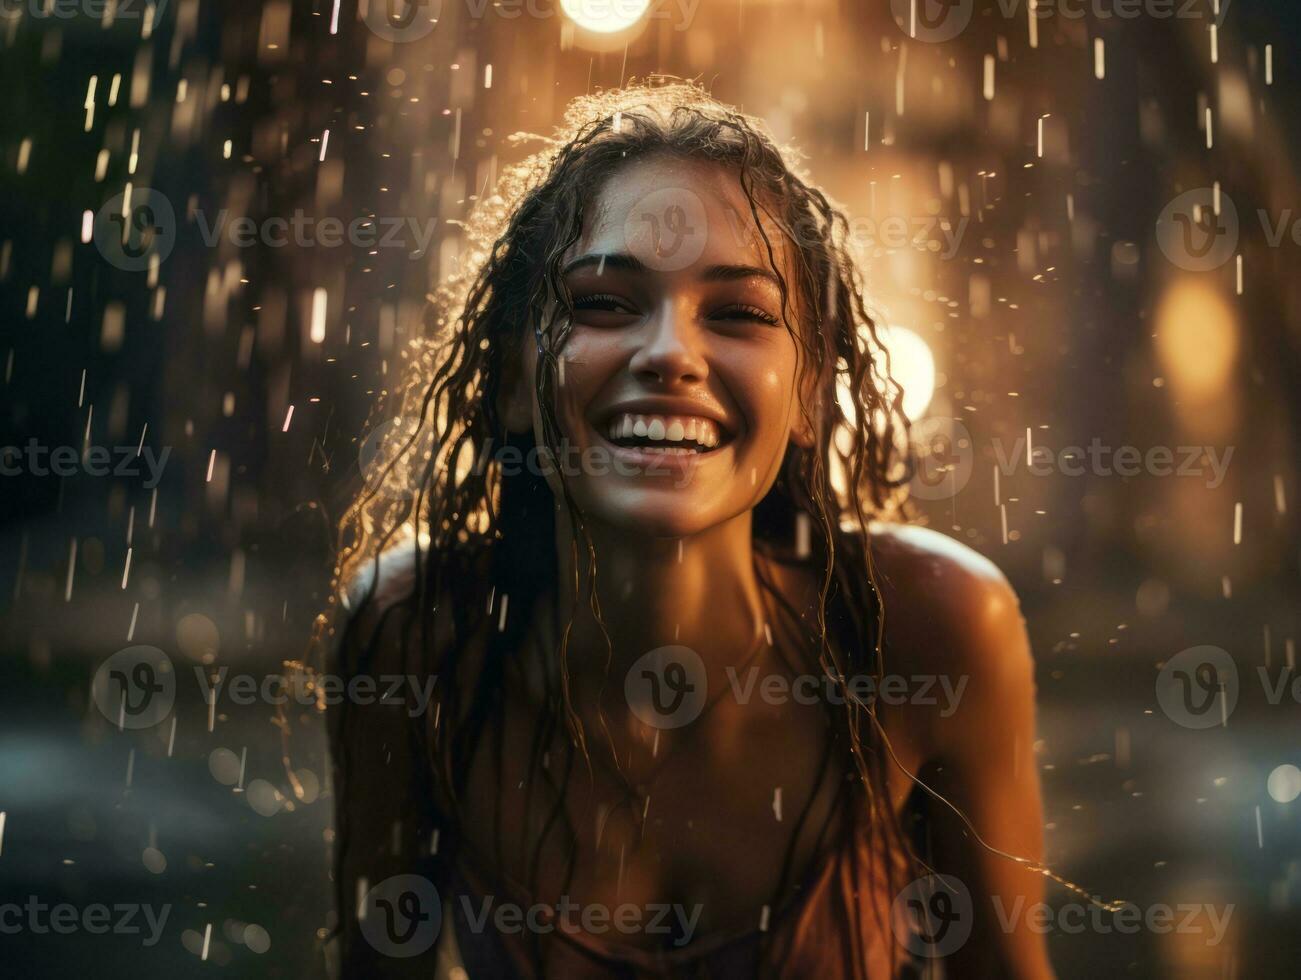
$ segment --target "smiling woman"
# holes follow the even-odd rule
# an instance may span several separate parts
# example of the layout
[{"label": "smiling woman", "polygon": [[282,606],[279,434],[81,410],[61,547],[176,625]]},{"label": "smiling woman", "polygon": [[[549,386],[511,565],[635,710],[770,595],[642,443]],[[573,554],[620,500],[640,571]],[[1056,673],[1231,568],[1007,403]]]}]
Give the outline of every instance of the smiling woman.
[{"label": "smiling woman", "polygon": [[[872,522],[897,514],[905,467],[902,405],[847,247],[845,218],[753,121],[686,84],[632,88],[577,101],[552,145],[508,173],[472,223],[468,270],[435,296],[430,342],[416,349],[395,413],[419,422],[386,450],[345,521],[339,577],[347,615],[336,644],[345,672],[439,678],[430,710],[340,704],[331,728],[339,822],[336,868],[343,961],[348,976],[422,975],[462,968],[472,977],[886,977],[902,975],[939,948],[957,975],[1049,976],[1041,936],[995,924],[992,907],[1039,901],[1040,802],[1030,752],[1034,731],[1032,669],[1015,598],[997,570],[955,542],[921,529]],[[972,941],[941,950],[955,893],[935,894],[930,868],[962,878]],[[538,463],[522,470],[502,464],[508,450]],[[956,692],[941,706],[930,690]]]},{"label": "smiling woman", "polygon": [[[563,268],[562,283],[571,300],[570,331],[559,358],[566,366],[566,383],[559,392],[558,418],[562,436],[584,449],[592,445],[631,466],[626,474],[575,479],[568,488],[581,512],[608,527],[676,539],[699,533],[750,512],[773,486],[789,439],[808,447],[813,442],[808,418],[801,413],[794,382],[800,345],[796,333],[783,325],[785,260],[779,273],[768,266],[759,236],[733,236],[729,230],[750,219],[748,202],[735,176],[713,165],[660,152],[626,164],[606,185],[592,217]],[[523,371],[513,375],[505,399],[504,424],[517,431],[532,430],[534,387],[518,380],[536,376],[537,348],[521,349]],[[630,226],[654,227],[662,216],[664,225],[679,228],[675,239],[629,232]],[[666,187],[678,193],[665,199]]]}]

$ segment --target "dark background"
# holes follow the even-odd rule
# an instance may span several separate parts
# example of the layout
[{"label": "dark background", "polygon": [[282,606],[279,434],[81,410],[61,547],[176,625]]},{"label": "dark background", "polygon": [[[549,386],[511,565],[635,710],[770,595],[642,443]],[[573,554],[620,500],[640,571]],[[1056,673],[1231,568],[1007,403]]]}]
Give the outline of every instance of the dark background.
[{"label": "dark background", "polygon": [[[327,592],[335,524],[358,479],[358,444],[376,396],[399,370],[426,292],[457,261],[460,222],[503,164],[523,154],[505,139],[515,132],[547,133],[572,95],[657,73],[697,78],[804,148],[810,173],[857,218],[968,218],[956,255],[868,245],[863,256],[873,304],[928,342],[940,376],[926,416],[961,422],[975,463],[958,494],[921,504],[929,522],[992,557],[1018,588],[1037,656],[1048,863],[1095,894],[1151,903],[1211,902],[1235,907],[1225,942],[1210,947],[1197,935],[1052,934],[1049,945],[1060,976],[1287,977],[1301,953],[1301,802],[1277,802],[1266,789],[1271,771],[1301,762],[1301,703],[1268,704],[1254,671],[1292,659],[1298,627],[1297,436],[1301,412],[1296,241],[1270,247],[1254,214],[1297,217],[1297,7],[1239,0],[1226,7],[1213,64],[1207,18],[1051,17],[1030,47],[1025,10],[1008,19],[993,0],[977,0],[969,28],[942,44],[909,39],[881,0],[703,0],[688,19],[676,6],[598,50],[542,0],[529,9],[445,0],[434,31],[398,44],[369,30],[355,0],[342,0],[332,35],[333,0],[169,0],[144,38],[138,0],[110,21],[79,8],[62,20],[7,3],[0,19],[0,352],[3,446],[150,446],[171,451],[156,497],[137,476],[0,477],[0,813],[0,901],[171,904],[162,941],[146,949],[138,936],[0,934],[0,973],[27,976],[305,976],[324,972],[318,941],[330,924],[328,769],[315,713],[223,704],[212,723],[191,674],[196,664],[265,676],[301,655]],[[993,469],[1029,426],[1036,444],[1234,447],[1224,484],[1177,476],[1003,475],[996,504]],[[274,247],[205,243],[196,211],[210,224],[224,208],[229,217],[398,217],[437,224],[432,248]],[[95,668],[130,642],[158,645],[179,665],[176,728],[118,732],[89,699]],[[1235,290],[1234,265],[1190,274],[1158,249],[1154,224],[1168,200],[1218,180],[1242,217],[1243,292]],[[1158,667],[1181,650],[1206,643],[1230,651],[1243,681],[1229,724],[1201,732],[1178,726],[1156,703]],[[175,211],[175,245],[155,273],[116,268],[80,230],[128,182],[166,197]],[[246,758],[242,791],[221,782],[223,750]],[[315,289],[327,294],[324,339],[309,336]],[[1105,40],[1106,78],[1093,77],[1093,39]],[[994,98],[981,94],[985,56],[995,59]],[[269,950],[248,941],[248,923],[266,930]],[[1216,122],[1212,149],[1201,125],[1208,105]],[[1265,44],[1273,44],[1273,83],[1264,81]],[[286,765],[309,791],[294,795]],[[83,108],[95,77],[94,119]]]}]

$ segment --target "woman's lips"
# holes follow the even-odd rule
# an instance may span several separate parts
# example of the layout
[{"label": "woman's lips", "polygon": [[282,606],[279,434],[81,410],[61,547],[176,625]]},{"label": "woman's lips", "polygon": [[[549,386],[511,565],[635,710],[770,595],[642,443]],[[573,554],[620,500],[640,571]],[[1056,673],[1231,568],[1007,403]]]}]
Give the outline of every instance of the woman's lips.
[{"label": "woman's lips", "polygon": [[666,446],[708,451],[720,445],[728,436],[713,419],[695,415],[616,412],[606,420],[603,434],[619,445],[628,445],[630,440],[636,440],[638,444],[648,441]]},{"label": "woman's lips", "polygon": [[[620,445],[614,442],[594,425],[592,431],[598,443],[608,450],[613,458],[631,470],[640,471],[646,475],[679,475],[690,472],[697,465],[720,456],[733,443],[733,437],[718,433],[718,441],[711,448],[703,449],[694,443],[686,444],[685,439],[677,440],[677,444],[667,441],[657,446],[640,445],[636,446]],[[626,469],[620,475],[641,475]],[[702,432],[698,425],[696,432],[698,438]],[[646,423],[647,433],[651,431],[649,422]],[[606,432],[610,431],[610,424],[606,425]],[[669,432],[666,424],[665,435]]]}]

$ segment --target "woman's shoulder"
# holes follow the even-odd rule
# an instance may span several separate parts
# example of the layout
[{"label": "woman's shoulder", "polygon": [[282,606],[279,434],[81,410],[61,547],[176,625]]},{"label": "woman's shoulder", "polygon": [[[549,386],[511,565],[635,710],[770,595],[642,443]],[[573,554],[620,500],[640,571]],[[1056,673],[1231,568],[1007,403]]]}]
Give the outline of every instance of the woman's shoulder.
[{"label": "woman's shoulder", "polygon": [[973,773],[989,763],[989,758],[971,756],[978,746],[988,745],[991,730],[1028,724],[1032,731],[1035,696],[1034,663],[1017,595],[995,563],[945,534],[919,526],[891,525],[875,527],[870,539],[884,620],[883,648],[888,672],[924,680],[947,694],[907,714],[921,757],[945,760]]},{"label": "woman's shoulder", "polygon": [[918,525],[872,524],[869,537],[875,575],[881,595],[887,644],[907,651],[914,664],[937,671],[968,667],[974,670],[1023,666],[1029,655],[1024,639],[1024,622],[1016,593],[1000,569],[990,560],[946,534]]},{"label": "woman's shoulder", "polygon": [[[419,628],[426,622],[420,614],[426,602],[436,607],[450,605],[450,595],[421,595],[423,577],[429,569],[429,551],[410,537],[387,548],[376,556],[358,565],[341,585],[340,593],[347,646],[355,653],[364,650],[372,669],[395,669],[408,665],[413,651],[436,649],[450,621],[447,615],[431,618],[436,633],[432,645],[419,635]],[[487,548],[477,552],[461,551],[445,554],[449,580],[480,581]]]},{"label": "woman's shoulder", "polygon": [[869,528],[869,538],[876,568],[901,586],[925,581],[928,593],[937,583],[953,587],[964,597],[993,592],[1011,592],[1011,585],[994,562],[954,538],[925,526],[910,524],[875,522]]}]

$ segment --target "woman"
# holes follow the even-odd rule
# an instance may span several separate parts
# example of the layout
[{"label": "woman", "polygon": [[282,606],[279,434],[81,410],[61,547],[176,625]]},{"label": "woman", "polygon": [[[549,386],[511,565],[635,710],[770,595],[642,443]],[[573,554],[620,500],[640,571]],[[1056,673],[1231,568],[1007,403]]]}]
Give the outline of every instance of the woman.
[{"label": "woman", "polygon": [[952,976],[1051,977],[1043,942],[1015,912],[1041,900],[1041,810],[1035,765],[1032,663],[1015,595],[993,565],[952,540],[920,528],[874,522],[893,514],[906,473],[900,402],[845,244],[846,220],[752,121],[687,84],[632,88],[576,101],[558,140],[506,175],[469,228],[473,252],[464,274],[438,294],[429,346],[416,352],[394,426],[347,521],[340,578],[350,586],[339,647],[345,672],[434,682],[432,703],[345,705],[332,724],[338,818],[336,873],[346,974],[495,977],[890,977],[940,958]]}]

